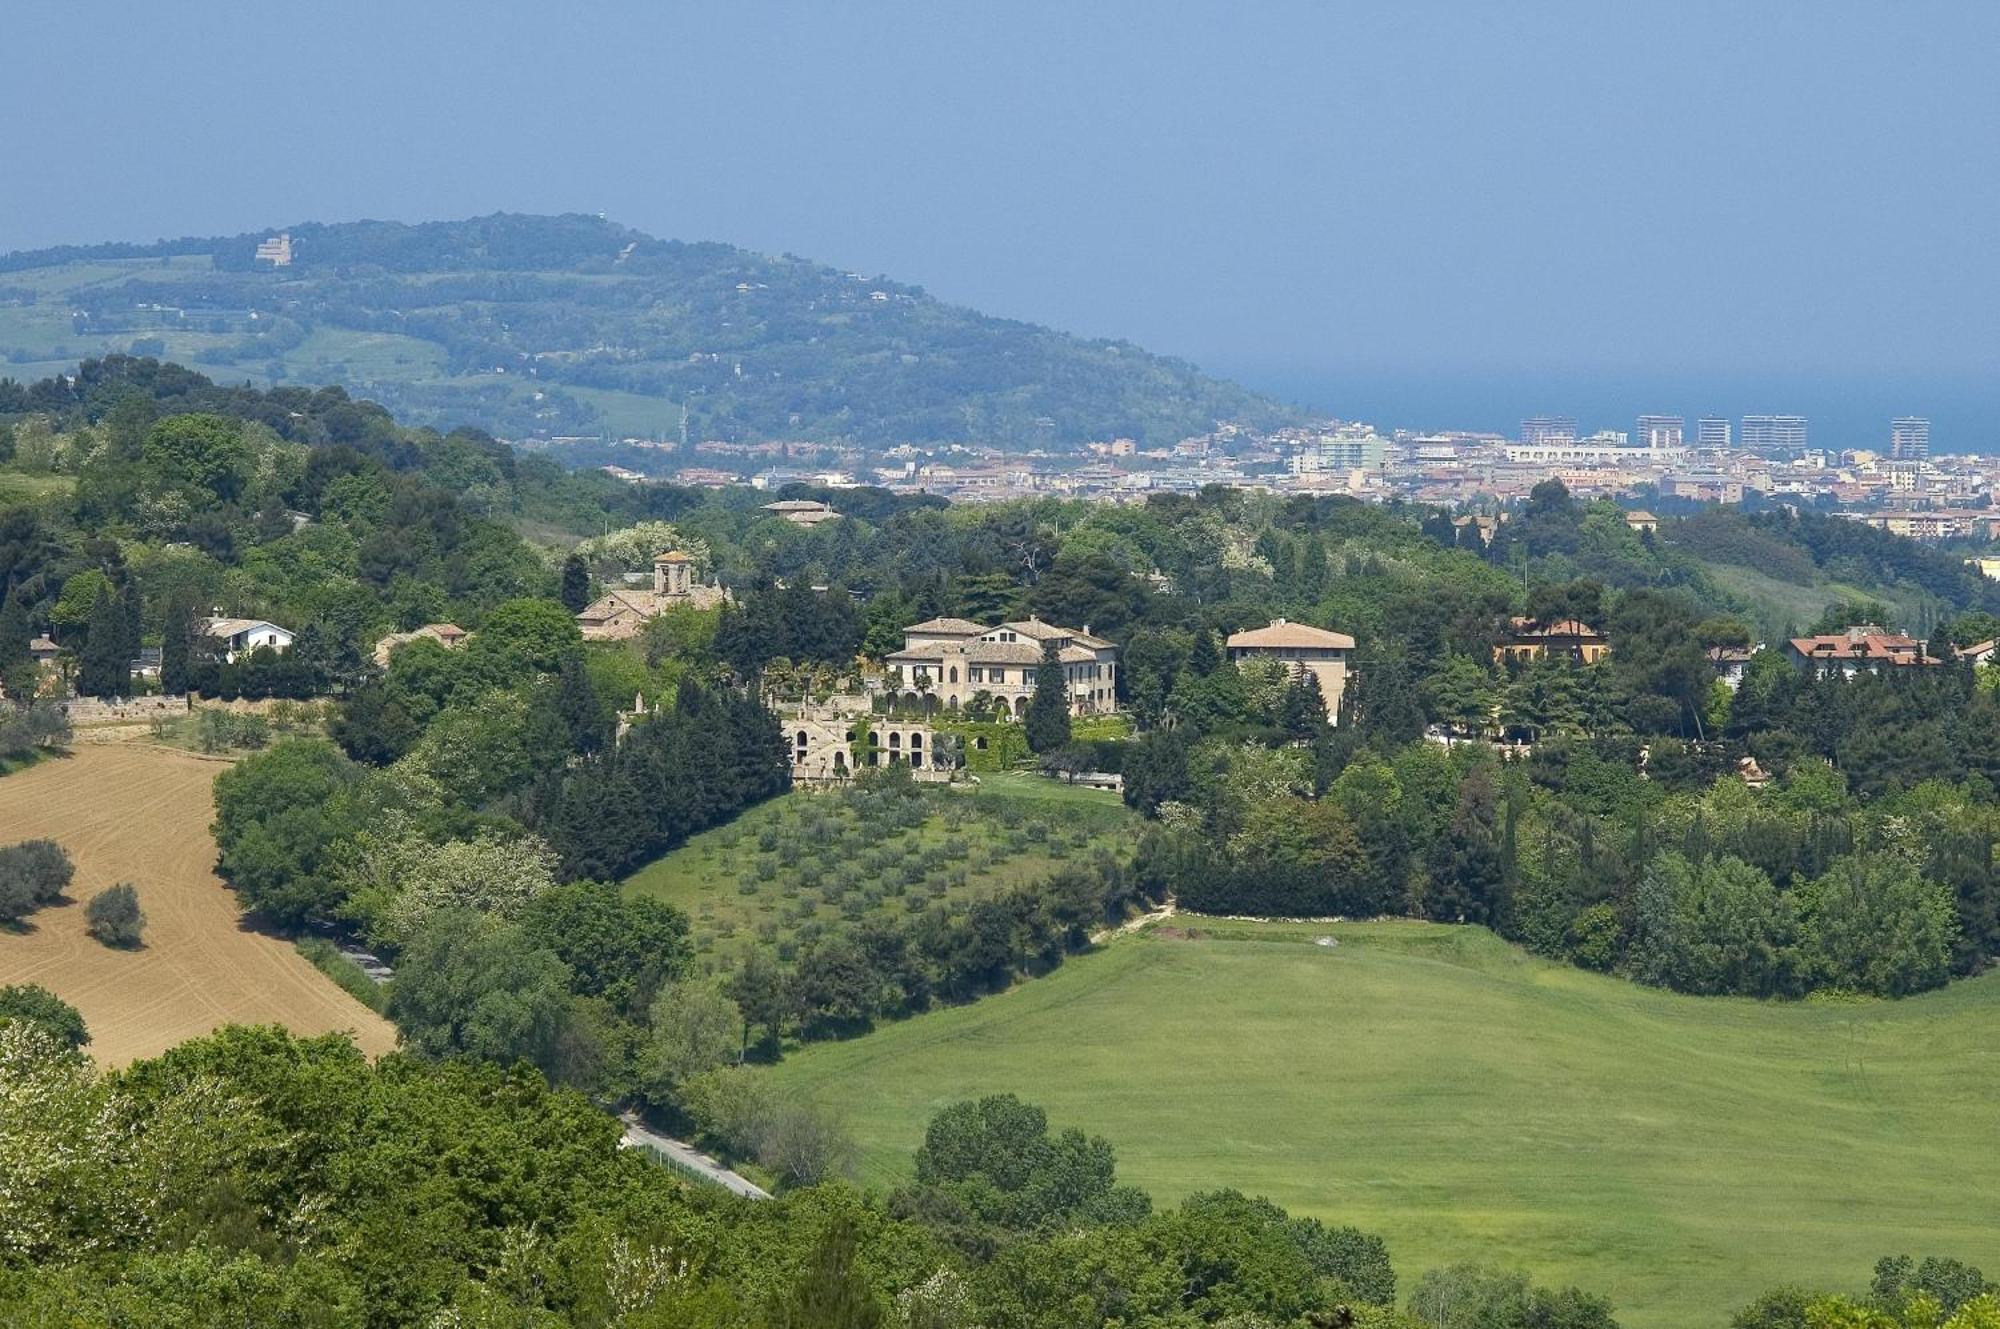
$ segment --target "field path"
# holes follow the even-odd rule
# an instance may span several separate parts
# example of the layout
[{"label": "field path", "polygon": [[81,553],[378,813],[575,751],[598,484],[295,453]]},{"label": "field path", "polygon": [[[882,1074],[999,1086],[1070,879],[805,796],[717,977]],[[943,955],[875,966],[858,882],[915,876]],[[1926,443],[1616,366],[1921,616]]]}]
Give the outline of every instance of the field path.
[{"label": "field path", "polygon": [[[123,1065],[230,1023],[279,1023],[301,1035],[347,1030],[370,1056],[394,1047],[394,1028],[324,977],[287,942],[243,928],[236,898],[214,873],[215,847],[208,828],[213,815],[211,788],[220,764],[164,748],[138,744],[79,744],[73,752],[0,779],[0,845],[46,836],[68,848],[77,868],[67,902],[31,914],[26,933],[0,932],[0,983],[39,983],[79,1008],[93,1036],[89,1049],[102,1064]],[[95,892],[124,879],[135,883],[147,919],[144,949],[127,953],[103,947],[84,930],[84,903]]]}]

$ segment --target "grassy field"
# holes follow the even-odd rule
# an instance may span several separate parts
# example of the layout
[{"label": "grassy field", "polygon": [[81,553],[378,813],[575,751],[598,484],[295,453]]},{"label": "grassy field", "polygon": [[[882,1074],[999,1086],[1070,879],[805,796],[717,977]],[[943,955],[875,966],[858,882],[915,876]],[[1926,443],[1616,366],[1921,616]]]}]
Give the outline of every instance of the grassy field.
[{"label": "grassy field", "polygon": [[732,823],[696,836],[627,879],[626,890],[675,904],[689,915],[704,968],[727,967],[750,946],[765,946],[788,959],[793,945],[811,933],[883,912],[916,913],[938,901],[960,900],[1040,880],[1066,864],[1085,861],[1101,849],[1129,848],[1130,816],[1115,796],[1028,776],[994,775],[969,792],[916,785],[903,797],[852,789],[836,792],[794,791],[750,810]]},{"label": "grassy field", "polygon": [[1705,568],[1718,586],[1759,606],[1759,631],[1765,638],[1775,638],[1788,623],[1802,633],[1831,605],[1845,601],[1887,602],[1904,618],[1914,620],[1917,602],[1883,590],[1870,591],[1832,580],[1805,587],[1758,571],[1733,564],[1703,563]]},{"label": "grassy field", "polygon": [[786,1086],[845,1112],[872,1183],[902,1177],[927,1117],[943,1103],[1008,1090],[1048,1107],[1053,1122],[1105,1134],[1118,1149],[1121,1175],[1170,1202],[1192,1190],[1233,1185],[1298,1211],[1356,1223],[1386,1237],[1406,1291],[1423,1268],[1463,1258],[1507,1264],[1612,1296],[1628,1328],[1718,1326],[1761,1289],[1783,1281],[1858,1287],[1884,1252],[1942,1253],[1999,1268],[2000,973],[1901,1003],[1779,1005],[1681,997],[1534,960],[1482,932],[1417,924],[1259,925],[1177,919],[1194,934],[1154,927],[999,996],[794,1053],[771,1073]]},{"label": "grassy field", "polygon": [[[347,1029],[371,1055],[394,1047],[394,1031],[382,1017],[344,992],[285,941],[244,928],[235,897],[214,874],[212,782],[222,764],[142,743],[79,744],[71,756],[51,757],[0,780],[0,844],[44,836],[64,844],[74,859],[77,874],[64,903],[32,913],[20,930],[0,930],[0,983],[39,983],[80,1008],[93,1037],[89,1050],[101,1063],[116,1064],[151,1055],[228,1023],[279,1023],[302,1035]],[[135,883],[147,922],[143,947],[135,951],[111,950],[87,936],[83,914],[89,896],[120,880]]]}]

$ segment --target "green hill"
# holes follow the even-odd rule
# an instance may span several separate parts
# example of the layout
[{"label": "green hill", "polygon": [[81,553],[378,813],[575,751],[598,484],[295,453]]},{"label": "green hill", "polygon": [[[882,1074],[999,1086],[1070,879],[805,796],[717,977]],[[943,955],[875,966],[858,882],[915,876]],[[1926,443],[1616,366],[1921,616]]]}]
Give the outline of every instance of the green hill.
[{"label": "green hill", "polygon": [[1117,1146],[1120,1175],[1165,1201],[1223,1184],[1384,1235],[1406,1281],[1431,1265],[1470,1258],[1531,1269],[1540,1281],[1575,1283],[1612,1296],[1627,1329],[1718,1324],[1760,1291],[1780,1282],[1849,1286],[1884,1252],[1938,1252],[1993,1267],[2000,1262],[1989,1197],[2000,1184],[2000,1103],[1990,1091],[2000,1019],[2000,976],[1901,1002],[1781,1005],[1681,997],[1538,961],[1478,930],[1403,923],[1253,925],[1183,918],[1180,927],[1121,940],[999,998],[917,1017],[850,1041],[808,1046],[772,1071],[782,1085],[843,1111],[861,1143],[867,1180],[899,1180],[933,1110],[959,1098],[1012,1090]]},{"label": "green hill", "polygon": [[382,402],[408,422],[446,427],[470,421],[513,436],[599,432],[677,436],[684,404],[692,438],[849,440],[877,444],[950,440],[1057,447],[1121,435],[1167,443],[1230,419],[1267,424],[1291,417],[1276,403],[1125,342],[1084,339],[942,303],[909,284],[720,244],[661,240],[595,217],[499,215],[454,222],[292,225],[293,261],[281,269],[254,257],[267,232],[151,243],[78,246],[0,256],[0,356],[18,379],[59,371],[86,357],[124,351],[190,363],[225,381],[337,383]]}]

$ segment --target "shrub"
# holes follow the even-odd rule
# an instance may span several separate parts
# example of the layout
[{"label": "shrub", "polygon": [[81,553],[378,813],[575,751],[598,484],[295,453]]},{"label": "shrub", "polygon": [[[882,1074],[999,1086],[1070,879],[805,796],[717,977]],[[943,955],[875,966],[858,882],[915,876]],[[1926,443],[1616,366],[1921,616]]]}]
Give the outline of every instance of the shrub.
[{"label": "shrub", "polygon": [[119,883],[93,896],[85,909],[89,932],[105,945],[123,948],[134,948],[141,942],[145,919],[138,903],[136,890],[131,883]]},{"label": "shrub", "polygon": [[53,840],[39,839],[0,849],[0,919],[15,920],[40,907],[60,898],[72,879],[74,868],[66,851]]},{"label": "shrub", "polygon": [[38,1026],[62,1039],[72,1048],[78,1048],[89,1042],[89,1035],[83,1018],[77,1009],[37,984],[0,986],[0,1021],[17,1020]]}]

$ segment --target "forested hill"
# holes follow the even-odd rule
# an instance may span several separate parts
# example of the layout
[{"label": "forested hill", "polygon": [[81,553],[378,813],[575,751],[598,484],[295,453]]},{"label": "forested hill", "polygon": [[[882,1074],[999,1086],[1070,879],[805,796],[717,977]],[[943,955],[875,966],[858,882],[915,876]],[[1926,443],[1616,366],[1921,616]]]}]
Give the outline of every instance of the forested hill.
[{"label": "forested hill", "polygon": [[1061,447],[1120,435],[1168,443],[1228,420],[1266,424],[1289,418],[1287,407],[1125,342],[1085,339],[943,303],[913,285],[721,244],[662,240],[593,216],[499,215],[454,222],[291,225],[292,261],[281,268],[254,256],[269,232],[135,244],[72,246],[0,256],[0,353],[20,380],[64,369],[83,357],[128,351],[193,364],[229,381],[337,383],[382,402],[412,424],[474,423],[510,436],[591,433],[677,435],[684,405],[692,438],[849,440],[872,444],[945,441]]}]

